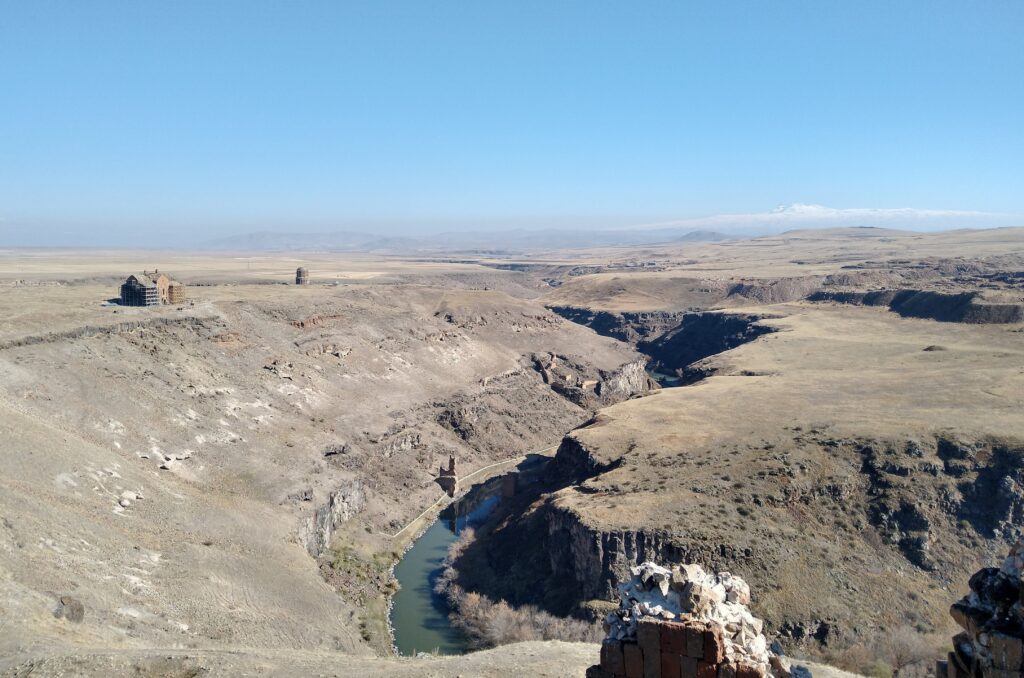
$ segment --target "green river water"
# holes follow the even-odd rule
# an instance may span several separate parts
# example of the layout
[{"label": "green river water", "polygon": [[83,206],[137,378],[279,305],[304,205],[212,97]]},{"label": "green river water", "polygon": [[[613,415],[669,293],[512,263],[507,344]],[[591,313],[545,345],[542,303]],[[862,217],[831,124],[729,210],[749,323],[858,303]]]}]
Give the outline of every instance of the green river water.
[{"label": "green river water", "polygon": [[[442,654],[461,654],[469,650],[467,638],[449,624],[447,607],[444,600],[432,590],[440,574],[449,546],[456,540],[458,533],[466,527],[480,525],[500,499],[496,496],[489,496],[477,502],[470,508],[458,500],[443,511],[440,516],[413,545],[395,567],[394,573],[401,587],[394,596],[390,619],[397,650],[401,655],[412,656],[419,652],[438,652]],[[467,512],[460,516],[460,509]]]}]

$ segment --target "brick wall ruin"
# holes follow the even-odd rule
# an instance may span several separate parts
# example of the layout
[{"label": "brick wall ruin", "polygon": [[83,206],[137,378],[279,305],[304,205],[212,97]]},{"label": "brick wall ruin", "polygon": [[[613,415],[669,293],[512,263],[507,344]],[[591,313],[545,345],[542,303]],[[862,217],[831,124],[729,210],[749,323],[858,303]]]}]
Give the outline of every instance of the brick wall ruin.
[{"label": "brick wall ruin", "polygon": [[750,590],[745,581],[726,572],[711,575],[697,565],[681,565],[669,569],[647,562],[633,568],[633,578],[619,586],[619,608],[608,615],[605,623],[607,636],[601,647],[600,664],[587,669],[587,678],[787,678],[798,671],[791,670],[786,661],[769,650],[763,632],[763,622],[751,614],[747,606],[750,601]]},{"label": "brick wall ruin", "polygon": [[638,623],[636,640],[623,641],[608,639],[602,644],[600,665],[587,670],[587,678],[716,678],[720,676],[732,678],[759,678],[765,675],[756,670],[752,664],[732,665],[725,662],[725,649],[724,630],[720,625],[706,622],[675,622],[642,620]]}]

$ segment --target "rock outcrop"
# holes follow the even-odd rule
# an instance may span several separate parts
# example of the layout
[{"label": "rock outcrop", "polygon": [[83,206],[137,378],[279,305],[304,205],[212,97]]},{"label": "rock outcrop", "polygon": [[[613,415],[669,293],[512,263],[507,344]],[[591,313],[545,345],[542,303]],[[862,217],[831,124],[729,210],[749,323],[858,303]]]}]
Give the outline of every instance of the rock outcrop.
[{"label": "rock outcrop", "polygon": [[870,306],[883,306],[904,317],[924,318],[947,322],[990,324],[1006,324],[1024,321],[1024,302],[986,301],[982,293],[975,291],[952,293],[925,290],[899,289],[864,292],[852,291],[832,292],[820,291],[810,295],[807,300],[818,302],[831,302]]},{"label": "rock outcrop", "polygon": [[298,537],[311,556],[318,557],[323,555],[331,544],[331,538],[336,528],[364,508],[365,498],[363,483],[356,479],[329,494],[327,501],[316,509],[314,513],[303,521],[299,528]]},{"label": "rock outcrop", "polygon": [[618,609],[609,613],[605,621],[607,636],[601,647],[601,663],[587,671],[588,678],[642,677],[677,678],[760,678],[792,675],[788,665],[768,648],[763,622],[752,615],[747,606],[750,601],[750,589],[744,580],[727,572],[709,574],[696,564],[678,565],[668,569],[649,561],[632,568],[632,578],[618,587]]},{"label": "rock outcrop", "polygon": [[772,331],[770,327],[758,323],[762,318],[756,315],[707,312],[685,314],[677,327],[653,340],[639,342],[636,349],[651,357],[651,367],[665,373],[674,373],[684,377],[684,381],[693,381],[708,375],[699,366],[691,365],[703,359],[737,347]]},{"label": "rock outcrop", "polygon": [[939,661],[936,667],[936,678],[965,678],[972,676],[999,678],[1018,675],[1024,668],[1024,590],[1021,579],[1024,572],[1024,541],[1019,541],[1012,549],[1000,568],[988,567],[977,571],[969,581],[971,592],[951,607],[950,614],[963,631],[953,638],[953,651],[949,653],[947,660]]},{"label": "rock outcrop", "polygon": [[550,354],[534,354],[531,359],[534,368],[554,391],[576,405],[588,409],[610,405],[656,388],[657,384],[646,373],[646,360],[638,359],[624,364],[613,370],[595,370],[572,357]]},{"label": "rock outcrop", "polygon": [[595,311],[584,307],[566,306],[548,306],[551,311],[568,320],[591,328],[598,334],[631,343],[656,337],[677,326],[686,312],[680,311],[613,312],[605,311]]}]

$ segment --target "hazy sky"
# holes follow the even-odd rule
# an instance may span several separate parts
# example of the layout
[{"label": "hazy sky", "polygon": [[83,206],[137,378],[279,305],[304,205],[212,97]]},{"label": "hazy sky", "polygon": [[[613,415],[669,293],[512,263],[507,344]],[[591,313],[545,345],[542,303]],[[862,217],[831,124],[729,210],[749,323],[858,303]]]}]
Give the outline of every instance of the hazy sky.
[{"label": "hazy sky", "polygon": [[760,214],[780,204],[808,203],[837,208],[913,208],[1024,215],[1024,2],[710,0],[706,2],[505,1],[225,2],[0,0],[0,244],[106,243],[137,227],[158,242],[170,242],[176,229],[193,241],[252,230],[362,230],[393,232],[520,227],[605,228],[696,219],[725,213]]}]

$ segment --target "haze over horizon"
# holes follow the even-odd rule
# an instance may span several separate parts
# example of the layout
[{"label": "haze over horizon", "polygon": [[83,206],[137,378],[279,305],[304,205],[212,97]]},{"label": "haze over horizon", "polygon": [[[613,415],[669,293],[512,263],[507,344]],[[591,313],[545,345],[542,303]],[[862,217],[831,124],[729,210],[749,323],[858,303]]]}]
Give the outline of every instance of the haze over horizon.
[{"label": "haze over horizon", "polygon": [[421,238],[451,232],[707,230],[746,235],[828,226],[877,226],[923,230],[1024,225],[1024,130],[1018,120],[1024,104],[1024,52],[1018,48],[1024,4],[933,2],[834,4],[803,2],[620,7],[579,2],[466,5],[462,3],[202,3],[4,4],[0,10],[0,139],[0,246],[193,246],[254,232],[303,233],[365,232],[380,236]]}]

